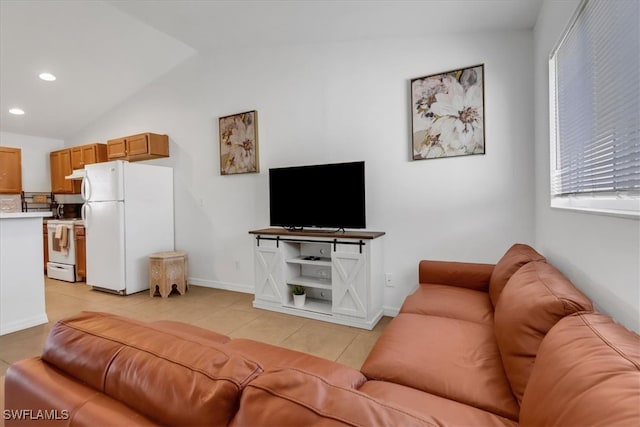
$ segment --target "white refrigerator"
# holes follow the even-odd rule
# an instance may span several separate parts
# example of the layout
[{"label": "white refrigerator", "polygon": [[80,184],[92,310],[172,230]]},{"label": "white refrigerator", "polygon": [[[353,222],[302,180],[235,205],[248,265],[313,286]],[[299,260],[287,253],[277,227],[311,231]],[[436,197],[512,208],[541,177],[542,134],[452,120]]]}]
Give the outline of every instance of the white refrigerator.
[{"label": "white refrigerator", "polygon": [[149,288],[148,267],[148,258],[151,253],[174,250],[174,223],[173,168],[129,162],[120,160],[110,162],[86,165],[81,190],[84,201],[82,213],[86,231],[86,283],[95,289],[118,293],[124,295],[139,292]]}]

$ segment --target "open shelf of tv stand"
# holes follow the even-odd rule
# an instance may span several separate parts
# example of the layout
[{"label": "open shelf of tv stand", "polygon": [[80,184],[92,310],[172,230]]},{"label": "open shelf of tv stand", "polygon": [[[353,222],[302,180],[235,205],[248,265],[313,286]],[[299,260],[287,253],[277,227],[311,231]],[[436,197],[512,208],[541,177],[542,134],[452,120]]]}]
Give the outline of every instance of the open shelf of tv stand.
[{"label": "open shelf of tv stand", "polygon": [[[308,298],[305,303],[305,307],[297,307],[292,304],[294,303],[287,303],[283,306],[289,310],[296,310],[299,312],[295,314],[301,315],[299,313],[309,312],[316,314],[321,315],[325,317],[331,315],[331,301],[324,300],[318,299]],[[304,316],[307,317],[312,317],[310,316]]]},{"label": "open shelf of tv stand", "polygon": [[287,279],[287,284],[292,286],[297,285],[302,286],[306,288],[311,288],[328,290],[332,289],[331,279],[327,278],[314,277],[304,276],[297,276],[293,278],[288,280]]},{"label": "open shelf of tv stand", "polygon": [[331,266],[331,258],[323,257],[314,257],[318,259],[312,259],[308,256],[301,256],[294,258],[285,260],[287,263],[298,264],[314,265],[325,266]]},{"label": "open shelf of tv stand", "polygon": [[[270,228],[250,231],[255,237],[255,292],[254,307],[357,327],[372,329],[382,315],[384,280],[382,256],[383,232],[355,231],[323,232]],[[307,301],[303,307],[294,306],[291,288],[296,285],[304,286]]]}]

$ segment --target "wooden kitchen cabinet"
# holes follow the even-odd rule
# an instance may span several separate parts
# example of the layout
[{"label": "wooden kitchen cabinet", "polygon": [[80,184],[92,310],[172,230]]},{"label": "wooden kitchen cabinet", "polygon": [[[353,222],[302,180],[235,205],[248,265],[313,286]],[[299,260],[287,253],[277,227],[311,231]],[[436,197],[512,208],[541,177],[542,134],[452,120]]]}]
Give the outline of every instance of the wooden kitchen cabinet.
[{"label": "wooden kitchen cabinet", "polygon": [[47,224],[45,221],[43,224],[43,238],[44,270],[45,275],[47,272],[47,264],[49,260],[48,249],[48,231]]},{"label": "wooden kitchen cabinet", "polygon": [[107,141],[107,154],[108,160],[120,160],[137,161],[163,157],[169,157],[169,147],[168,136],[151,133],[145,133],[114,139]]},{"label": "wooden kitchen cabinet", "polygon": [[85,279],[86,277],[86,248],[85,231],[85,227],[79,224],[75,224],[74,227],[75,242],[76,262],[76,275]]},{"label": "wooden kitchen cabinet", "polygon": [[125,160],[127,155],[126,138],[117,138],[119,139],[107,140],[107,154],[109,160]]},{"label": "wooden kitchen cabinet", "polygon": [[64,178],[72,173],[71,149],[67,148],[62,150],[55,151],[50,153],[50,162],[51,190],[53,194],[73,194],[80,193],[80,189],[81,181],[77,180],[67,180]]},{"label": "wooden kitchen cabinet", "polygon": [[94,163],[105,162],[108,160],[107,155],[107,145],[100,143],[92,143],[71,148],[71,157],[72,169],[84,169],[85,165]]},{"label": "wooden kitchen cabinet", "polygon": [[9,147],[0,147],[0,194],[20,194],[22,190],[21,167],[21,149]]}]

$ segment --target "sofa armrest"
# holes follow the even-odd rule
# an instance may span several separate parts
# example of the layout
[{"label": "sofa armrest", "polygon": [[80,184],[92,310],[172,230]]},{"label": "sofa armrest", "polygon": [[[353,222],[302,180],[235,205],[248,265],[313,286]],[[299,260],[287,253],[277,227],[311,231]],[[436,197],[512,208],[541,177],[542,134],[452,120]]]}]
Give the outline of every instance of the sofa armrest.
[{"label": "sofa armrest", "polygon": [[158,425],[123,403],[95,390],[43,361],[40,357],[33,357],[16,362],[7,369],[5,384],[5,409],[3,413],[4,423],[8,427],[76,426],[114,426],[149,427]]},{"label": "sofa armrest", "polygon": [[419,284],[441,284],[488,292],[489,283],[495,264],[489,264],[445,261],[444,261],[421,260],[419,264]]},{"label": "sofa armrest", "polygon": [[227,425],[235,413],[242,388],[263,371],[259,364],[211,339],[200,339],[191,332],[180,337],[175,328],[165,333],[161,327],[108,313],[83,312],[75,316],[58,321],[51,329],[43,350],[42,360],[77,380],[117,401],[124,402],[131,408],[152,421],[166,425]]}]

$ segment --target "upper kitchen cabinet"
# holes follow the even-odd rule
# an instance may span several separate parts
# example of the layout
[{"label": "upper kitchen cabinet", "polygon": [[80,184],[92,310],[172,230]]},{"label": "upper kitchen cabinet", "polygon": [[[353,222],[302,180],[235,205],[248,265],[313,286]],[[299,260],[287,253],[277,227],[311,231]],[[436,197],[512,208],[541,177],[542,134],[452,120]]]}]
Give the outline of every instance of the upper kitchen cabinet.
[{"label": "upper kitchen cabinet", "polygon": [[100,143],[92,143],[71,148],[71,157],[72,169],[83,169],[87,164],[91,164],[105,162],[108,160],[107,155],[107,145]]},{"label": "upper kitchen cabinet", "polygon": [[169,157],[169,145],[168,136],[151,133],[145,133],[134,135],[107,141],[107,150],[108,160],[120,160],[137,161],[163,157]]},{"label": "upper kitchen cabinet", "polygon": [[7,194],[20,194],[22,190],[21,167],[21,149],[17,148],[5,147],[0,146],[0,193]]},{"label": "upper kitchen cabinet", "polygon": [[68,180],[64,178],[71,174],[73,170],[71,156],[71,148],[55,151],[50,153],[51,192],[57,194],[71,194],[80,193],[80,189],[81,181],[77,180]]}]

